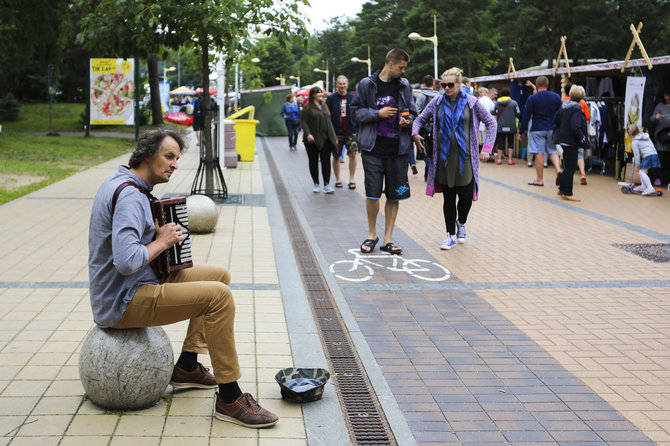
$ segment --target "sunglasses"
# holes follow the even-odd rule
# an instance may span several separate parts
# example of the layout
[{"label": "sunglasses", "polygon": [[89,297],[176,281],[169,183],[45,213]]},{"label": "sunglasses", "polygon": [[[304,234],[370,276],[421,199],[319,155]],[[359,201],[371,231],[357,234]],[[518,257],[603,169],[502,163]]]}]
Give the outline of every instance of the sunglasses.
[{"label": "sunglasses", "polygon": [[455,84],[454,82],[444,83],[446,82],[441,82],[440,84],[442,88],[452,88],[456,85]]}]

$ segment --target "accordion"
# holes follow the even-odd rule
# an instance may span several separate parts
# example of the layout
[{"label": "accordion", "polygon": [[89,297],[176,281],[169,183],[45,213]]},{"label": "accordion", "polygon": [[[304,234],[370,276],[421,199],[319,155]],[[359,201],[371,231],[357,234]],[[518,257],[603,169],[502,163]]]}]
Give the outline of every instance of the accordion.
[{"label": "accordion", "polygon": [[184,239],[163,252],[156,258],[152,261],[152,266],[159,277],[165,277],[171,272],[191,267],[193,266],[191,248],[191,242],[189,230],[187,209],[185,196],[176,198],[159,199],[151,200],[151,207],[153,216],[158,222],[158,226],[162,226],[168,223],[174,223],[181,226]]}]

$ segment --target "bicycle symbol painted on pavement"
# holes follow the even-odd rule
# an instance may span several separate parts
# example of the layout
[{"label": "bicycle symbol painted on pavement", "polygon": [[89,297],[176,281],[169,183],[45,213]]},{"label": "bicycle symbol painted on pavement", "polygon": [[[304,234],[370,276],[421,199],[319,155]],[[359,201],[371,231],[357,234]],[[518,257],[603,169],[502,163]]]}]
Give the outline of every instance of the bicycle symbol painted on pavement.
[{"label": "bicycle symbol painted on pavement", "polygon": [[[428,281],[443,281],[449,279],[451,272],[440,264],[428,260],[420,259],[408,259],[401,256],[389,254],[376,255],[362,254],[358,248],[354,248],[347,251],[354,255],[354,259],[336,261],[330,265],[330,272],[340,279],[355,282],[363,282],[371,279],[374,274],[373,266],[387,269],[396,272],[405,272],[411,276],[420,279]],[[388,266],[371,260],[372,258],[378,261],[387,260],[392,260],[392,265]],[[363,275],[358,271],[362,269]]]}]

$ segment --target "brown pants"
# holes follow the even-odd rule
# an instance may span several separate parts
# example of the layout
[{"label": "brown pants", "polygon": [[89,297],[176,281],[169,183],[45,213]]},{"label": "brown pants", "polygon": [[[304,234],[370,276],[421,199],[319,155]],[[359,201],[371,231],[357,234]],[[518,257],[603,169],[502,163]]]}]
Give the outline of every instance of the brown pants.
[{"label": "brown pants", "polygon": [[209,352],[217,383],[225,384],[238,380],[241,376],[235,344],[234,333],[235,306],[230,288],[230,274],[226,268],[213,265],[196,265],[190,268],[171,273],[163,285],[141,285],[135,293],[122,318],[113,328],[135,328],[166,325],[189,319],[190,321],[186,337],[181,350],[205,355]]}]

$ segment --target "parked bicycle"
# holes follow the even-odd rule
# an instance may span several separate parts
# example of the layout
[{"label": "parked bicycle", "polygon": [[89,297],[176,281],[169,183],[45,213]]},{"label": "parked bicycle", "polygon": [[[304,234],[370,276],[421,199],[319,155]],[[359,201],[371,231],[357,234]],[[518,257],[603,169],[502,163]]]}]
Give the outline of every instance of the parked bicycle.
[{"label": "parked bicycle", "polygon": [[[451,274],[450,271],[440,264],[428,260],[420,259],[409,259],[397,255],[387,254],[376,255],[362,254],[358,248],[348,250],[348,252],[354,255],[354,259],[337,261],[330,265],[330,271],[339,279],[355,282],[362,282],[371,279],[374,274],[374,267],[384,268],[391,271],[400,272],[404,272],[413,277],[428,281],[443,281],[449,279]],[[387,263],[391,260],[391,267],[379,262]]]}]

